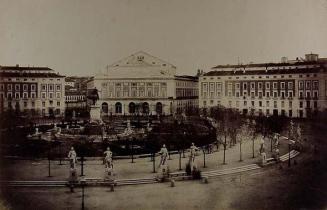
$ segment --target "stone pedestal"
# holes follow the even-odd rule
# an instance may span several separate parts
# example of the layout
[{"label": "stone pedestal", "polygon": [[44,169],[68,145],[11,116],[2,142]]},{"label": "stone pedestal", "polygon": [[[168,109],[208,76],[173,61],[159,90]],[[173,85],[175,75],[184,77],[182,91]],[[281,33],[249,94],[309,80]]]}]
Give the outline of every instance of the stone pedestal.
[{"label": "stone pedestal", "polygon": [[101,122],[102,120],[101,121],[100,107],[97,105],[92,105],[90,108],[90,121],[93,122]]},{"label": "stone pedestal", "polygon": [[77,182],[78,180],[77,172],[76,169],[72,168],[70,168],[70,172],[69,179],[70,182]]},{"label": "stone pedestal", "polygon": [[266,153],[264,152],[261,153],[262,161],[262,166],[266,165],[267,161],[266,157]]}]

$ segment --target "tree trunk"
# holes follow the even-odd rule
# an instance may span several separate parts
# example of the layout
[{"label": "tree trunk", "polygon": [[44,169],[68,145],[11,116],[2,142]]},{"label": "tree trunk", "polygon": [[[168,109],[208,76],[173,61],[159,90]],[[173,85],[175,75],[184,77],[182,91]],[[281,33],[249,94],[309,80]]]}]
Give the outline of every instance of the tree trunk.
[{"label": "tree trunk", "polygon": [[225,138],[224,145],[224,151],[223,155],[224,153],[223,160],[223,164],[226,164],[226,160],[225,162],[226,158],[225,156],[226,150],[226,142],[227,144],[226,139],[226,133],[224,137]]},{"label": "tree trunk", "polygon": [[242,161],[242,142],[240,140],[240,161]]},{"label": "tree trunk", "polygon": [[252,145],[253,157],[251,158],[255,158],[254,149],[255,151],[254,146],[255,141],[253,137],[252,140]]}]

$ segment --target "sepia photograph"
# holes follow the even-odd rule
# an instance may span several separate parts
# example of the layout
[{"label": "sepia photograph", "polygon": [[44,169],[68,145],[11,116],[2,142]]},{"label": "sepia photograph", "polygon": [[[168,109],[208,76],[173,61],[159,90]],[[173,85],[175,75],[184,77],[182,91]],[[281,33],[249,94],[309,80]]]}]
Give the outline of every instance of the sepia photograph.
[{"label": "sepia photograph", "polygon": [[327,0],[28,0],[0,0],[0,210],[241,210],[327,210]]}]

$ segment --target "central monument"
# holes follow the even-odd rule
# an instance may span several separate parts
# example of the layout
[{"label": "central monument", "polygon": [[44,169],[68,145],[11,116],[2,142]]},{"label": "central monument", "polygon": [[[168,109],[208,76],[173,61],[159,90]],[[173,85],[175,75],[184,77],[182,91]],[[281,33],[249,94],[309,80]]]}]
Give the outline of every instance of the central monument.
[{"label": "central monument", "polygon": [[90,122],[100,123],[101,124],[102,122],[100,110],[100,107],[97,102],[99,98],[98,91],[96,88],[95,89],[94,88],[88,98],[92,100],[92,103],[90,107]]}]

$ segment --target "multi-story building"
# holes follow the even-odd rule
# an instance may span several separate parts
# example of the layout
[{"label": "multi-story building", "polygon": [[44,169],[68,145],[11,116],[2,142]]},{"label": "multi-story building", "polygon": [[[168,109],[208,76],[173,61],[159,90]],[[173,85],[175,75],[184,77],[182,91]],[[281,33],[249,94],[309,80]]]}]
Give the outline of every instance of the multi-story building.
[{"label": "multi-story building", "polygon": [[32,115],[53,116],[61,116],[64,112],[65,106],[65,102],[64,98],[65,94],[64,88],[65,84],[64,76],[60,75],[53,70],[47,67],[21,67],[17,65],[15,66],[0,66],[0,108],[1,112],[13,110],[18,110],[21,112],[25,112]]},{"label": "multi-story building", "polygon": [[80,116],[84,115],[87,111],[87,83],[90,79],[90,77],[78,77],[74,76],[72,77],[66,77],[65,80],[65,95],[66,113],[65,111],[66,117],[71,116],[72,116],[74,111],[76,112],[74,113]]},{"label": "multi-story building", "polygon": [[102,75],[97,75],[88,83],[88,89],[97,89],[99,94],[99,103],[101,106],[101,111],[102,115],[141,114],[172,114],[178,112],[182,112],[189,108],[189,109],[198,107],[198,78],[190,76],[176,76],[176,67],[162,60],[143,52],[138,52],[107,67],[106,73]]},{"label": "multi-story building", "polygon": [[199,79],[199,87],[200,91],[199,102],[200,108],[206,109],[218,105],[239,110],[241,113],[259,115],[263,114],[268,115],[284,115],[290,117],[309,117],[321,111],[327,111],[327,58],[319,58],[317,54],[307,54],[305,59],[288,60],[284,56],[281,63],[263,63],[243,65],[220,65],[213,67],[211,71],[202,75]]}]

